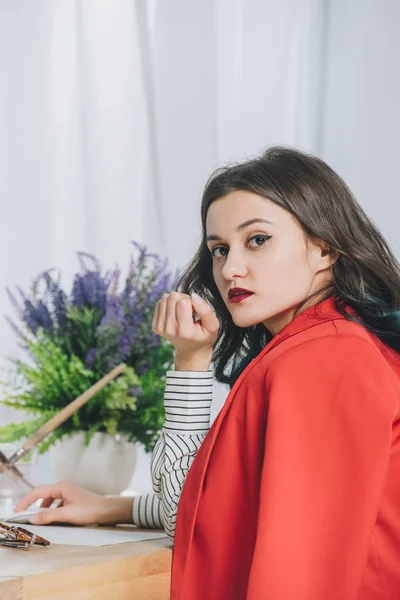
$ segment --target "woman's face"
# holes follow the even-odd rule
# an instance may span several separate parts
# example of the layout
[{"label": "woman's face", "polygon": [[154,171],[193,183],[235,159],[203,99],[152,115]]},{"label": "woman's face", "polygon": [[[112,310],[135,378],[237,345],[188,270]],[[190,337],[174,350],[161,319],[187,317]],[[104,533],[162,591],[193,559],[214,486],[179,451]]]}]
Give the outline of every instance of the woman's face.
[{"label": "woman's face", "polygon": [[[230,193],[212,203],[208,210],[206,222],[207,246],[212,254],[214,280],[235,324],[240,327],[246,327],[262,322],[273,336],[292,320],[296,307],[331,278],[330,265],[333,261],[323,241],[306,240],[302,227],[291,214],[270,200],[251,192],[239,190]],[[228,295],[229,290],[238,286],[254,293],[238,303],[230,302]],[[264,219],[270,222],[254,222],[237,230],[243,223],[255,219]]]}]

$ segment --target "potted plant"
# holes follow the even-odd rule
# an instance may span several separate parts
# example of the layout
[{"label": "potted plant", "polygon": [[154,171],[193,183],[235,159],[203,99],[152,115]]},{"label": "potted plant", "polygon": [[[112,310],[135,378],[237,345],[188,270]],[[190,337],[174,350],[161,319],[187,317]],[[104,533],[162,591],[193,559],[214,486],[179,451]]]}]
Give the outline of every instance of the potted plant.
[{"label": "potted plant", "polygon": [[29,294],[18,288],[19,299],[8,289],[9,296],[20,320],[19,325],[8,319],[28,356],[29,360],[10,359],[13,366],[3,387],[2,404],[32,414],[34,418],[0,427],[0,442],[13,442],[29,436],[45,422],[119,363],[124,362],[127,366],[121,375],[109,384],[37,446],[39,455],[53,447],[54,468],[57,479],[68,479],[100,493],[117,493],[125,489],[131,478],[136,458],[135,443],[141,444],[147,454],[153,450],[164,420],[164,397],[165,372],[174,362],[174,346],[152,331],[152,321],[155,307],[162,294],[174,289],[178,273],[173,277],[167,270],[167,260],[162,261],[158,255],[148,253],[146,248],[132,241],[139,253],[137,257],[132,256],[124,284],[120,286],[121,272],[118,267],[103,274],[99,261],[93,256],[79,251],[80,271],[74,276],[71,293],[67,294],[61,286],[59,273],[54,277],[52,268],[34,279]]}]

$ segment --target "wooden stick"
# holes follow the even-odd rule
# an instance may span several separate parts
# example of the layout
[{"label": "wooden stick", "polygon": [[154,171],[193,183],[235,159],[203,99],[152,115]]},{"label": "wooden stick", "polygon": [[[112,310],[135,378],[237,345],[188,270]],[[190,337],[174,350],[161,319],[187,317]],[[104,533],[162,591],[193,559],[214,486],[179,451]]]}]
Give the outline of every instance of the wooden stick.
[{"label": "wooden stick", "polygon": [[15,481],[19,484],[21,484],[21,480],[29,487],[33,489],[34,487],[22,474],[19,470],[14,471],[15,467],[10,467],[6,464],[2,458],[0,458],[0,473],[4,471]]},{"label": "wooden stick", "polygon": [[22,447],[11,456],[7,462],[8,466],[12,465],[20,459],[30,449],[42,441],[45,437],[69,418],[95,395],[99,391],[120,374],[125,368],[127,364],[121,363],[82,394],[66,406],[57,414],[50,419],[35,432],[29,439],[24,442]]},{"label": "wooden stick", "polygon": [[[6,465],[8,461],[8,460],[5,454],[0,450],[0,466],[1,468],[2,464]],[[11,466],[12,471],[18,476],[22,476],[22,474],[16,466]]]},{"label": "wooden stick", "polygon": [[4,453],[0,449],[0,472],[5,471],[9,474],[8,475],[18,483],[22,480],[27,486],[33,489],[35,486],[26,479],[21,471],[15,466],[8,466],[8,460]]}]

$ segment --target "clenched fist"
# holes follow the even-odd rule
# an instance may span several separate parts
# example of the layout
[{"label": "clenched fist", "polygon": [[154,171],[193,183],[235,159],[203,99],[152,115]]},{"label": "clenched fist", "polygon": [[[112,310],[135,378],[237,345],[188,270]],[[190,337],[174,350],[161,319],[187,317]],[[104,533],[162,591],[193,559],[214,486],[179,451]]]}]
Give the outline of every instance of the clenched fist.
[{"label": "clenched fist", "polygon": [[[172,343],[176,348],[175,362],[193,363],[199,360],[211,357],[213,346],[217,339],[220,324],[210,305],[196,294],[192,296],[175,291],[169,294],[165,293],[157,304],[153,317],[152,328],[154,332],[160,335]],[[193,310],[197,313],[199,320],[193,321]]]}]

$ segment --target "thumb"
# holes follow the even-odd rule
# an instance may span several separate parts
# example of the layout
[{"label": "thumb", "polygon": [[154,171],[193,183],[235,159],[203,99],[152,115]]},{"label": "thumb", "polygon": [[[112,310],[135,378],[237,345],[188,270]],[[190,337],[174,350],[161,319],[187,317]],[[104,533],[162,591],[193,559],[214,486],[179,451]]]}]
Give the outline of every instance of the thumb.
[{"label": "thumb", "polygon": [[201,324],[209,331],[213,332],[218,331],[219,327],[219,322],[216,316],[212,307],[196,293],[192,292],[190,295],[193,302],[195,310],[201,320]]},{"label": "thumb", "polygon": [[32,515],[29,518],[29,522],[35,525],[41,525],[48,524],[54,522],[62,522],[63,513],[64,506],[59,508],[54,508],[42,511]]}]

